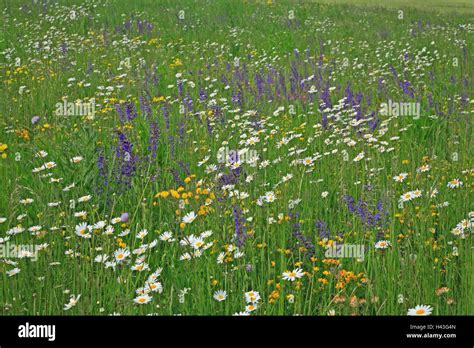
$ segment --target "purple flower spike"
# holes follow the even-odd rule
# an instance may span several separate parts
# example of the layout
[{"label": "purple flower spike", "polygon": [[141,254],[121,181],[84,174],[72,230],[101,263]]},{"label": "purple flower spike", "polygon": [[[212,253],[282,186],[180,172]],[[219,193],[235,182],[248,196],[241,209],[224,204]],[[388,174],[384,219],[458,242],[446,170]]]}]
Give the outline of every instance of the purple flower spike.
[{"label": "purple flower spike", "polygon": [[31,123],[34,125],[39,122],[40,118],[39,116],[33,116],[31,119]]}]

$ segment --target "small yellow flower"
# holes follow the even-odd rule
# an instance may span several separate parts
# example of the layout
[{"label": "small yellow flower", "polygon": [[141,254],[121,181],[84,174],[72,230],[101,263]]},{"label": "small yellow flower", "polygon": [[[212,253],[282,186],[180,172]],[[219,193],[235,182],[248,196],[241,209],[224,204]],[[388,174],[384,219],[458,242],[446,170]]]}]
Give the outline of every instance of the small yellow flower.
[{"label": "small yellow flower", "polygon": [[163,96],[159,96],[161,97],[153,97],[152,100],[154,102],[160,102],[165,100],[165,97]]},{"label": "small yellow flower", "polygon": [[280,294],[278,290],[274,290],[274,292],[273,290],[269,297],[273,299],[278,299],[280,295]]},{"label": "small yellow flower", "polygon": [[170,193],[167,191],[163,191],[158,193],[155,195],[155,198],[163,197],[164,198],[168,197]]},{"label": "small yellow flower", "polygon": [[184,65],[183,64],[181,60],[182,59],[176,58],[173,63],[170,64],[170,67],[173,68],[180,66]]}]

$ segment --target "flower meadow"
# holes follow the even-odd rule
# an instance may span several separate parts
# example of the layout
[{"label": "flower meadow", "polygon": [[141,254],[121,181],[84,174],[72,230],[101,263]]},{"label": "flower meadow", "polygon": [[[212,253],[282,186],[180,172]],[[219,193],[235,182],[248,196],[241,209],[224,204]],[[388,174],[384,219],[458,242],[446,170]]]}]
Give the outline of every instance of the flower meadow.
[{"label": "flower meadow", "polygon": [[421,8],[389,8],[312,2],[274,1],[113,1],[19,1],[2,3],[0,134],[0,314],[5,315],[254,315],[474,315],[473,197],[474,37],[473,13]]}]

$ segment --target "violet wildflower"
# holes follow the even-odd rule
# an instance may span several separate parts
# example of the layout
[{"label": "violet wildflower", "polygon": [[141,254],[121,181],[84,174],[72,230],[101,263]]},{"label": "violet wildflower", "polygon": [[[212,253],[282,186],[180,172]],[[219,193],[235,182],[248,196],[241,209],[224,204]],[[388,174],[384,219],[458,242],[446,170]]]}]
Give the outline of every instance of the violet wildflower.
[{"label": "violet wildflower", "polygon": [[245,221],[246,221],[244,216],[243,215],[241,210],[235,204],[233,207],[234,222],[235,232],[235,239],[239,248],[242,247],[247,236],[246,233]]},{"label": "violet wildflower", "polygon": [[121,222],[125,222],[128,221],[129,218],[129,214],[126,212],[125,212],[121,214],[120,218]]}]

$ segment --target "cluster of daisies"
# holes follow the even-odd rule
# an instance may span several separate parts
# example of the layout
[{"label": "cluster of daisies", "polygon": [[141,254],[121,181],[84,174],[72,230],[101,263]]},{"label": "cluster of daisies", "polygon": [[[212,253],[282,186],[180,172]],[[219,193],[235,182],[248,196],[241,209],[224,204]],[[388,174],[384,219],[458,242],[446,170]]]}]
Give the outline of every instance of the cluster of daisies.
[{"label": "cluster of daisies", "polygon": [[402,194],[400,197],[399,202],[405,202],[410,201],[416,198],[418,198],[422,196],[422,191],[418,189],[415,190],[406,192]]},{"label": "cluster of daisies", "polygon": [[153,293],[157,293],[159,294],[163,292],[163,287],[161,283],[158,279],[162,271],[162,268],[157,268],[157,270],[150,275],[146,281],[143,287],[136,289],[136,293],[137,295],[134,300],[135,303],[140,305],[149,303],[153,297],[150,295]]},{"label": "cluster of daisies", "polygon": [[[209,242],[206,242],[206,238],[211,237],[212,233],[211,229],[203,232],[198,236],[192,234],[182,239],[181,239],[179,243],[181,247],[186,247],[191,249],[191,251],[183,253],[180,257],[180,260],[190,260],[193,258],[197,258],[201,257],[203,252],[213,246],[213,241]],[[169,242],[170,238],[167,239]]]},{"label": "cluster of daisies", "polygon": [[[253,312],[257,310],[261,297],[258,291],[251,290],[244,293],[244,298],[246,303],[244,311],[234,313],[234,316],[249,316]],[[213,297],[216,301],[221,302],[227,300],[227,292],[224,290],[218,290],[214,293]]]},{"label": "cluster of daisies", "polygon": [[472,231],[472,227],[474,222],[474,211],[468,213],[469,221],[468,219],[464,219],[459,222],[456,226],[456,227],[451,230],[451,233],[455,236],[462,237],[460,238],[465,238],[466,233]]}]

